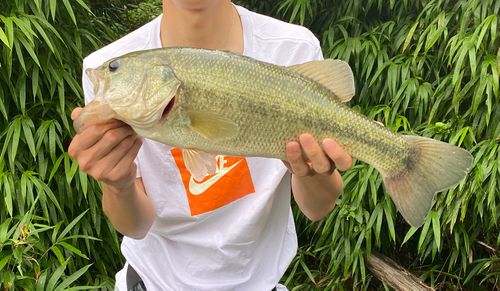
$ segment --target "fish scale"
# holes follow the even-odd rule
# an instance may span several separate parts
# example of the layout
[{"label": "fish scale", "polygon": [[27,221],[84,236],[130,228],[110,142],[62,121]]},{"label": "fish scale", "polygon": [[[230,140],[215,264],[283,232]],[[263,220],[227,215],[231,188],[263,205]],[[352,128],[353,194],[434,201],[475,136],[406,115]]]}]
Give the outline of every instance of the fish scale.
[{"label": "fish scale", "polygon": [[[317,61],[289,67],[283,67],[257,61],[235,53],[211,50],[183,48],[165,48],[155,50],[134,52],[108,61],[100,67],[87,72],[95,87],[96,98],[86,106],[73,125],[79,133],[91,124],[107,118],[117,118],[129,124],[139,135],[182,149],[186,167],[198,181],[215,168],[215,157],[209,153],[237,156],[276,158],[286,160],[285,147],[288,141],[297,141],[302,133],[310,133],[321,146],[322,139],[331,138],[337,141],[348,154],[375,167],[382,175],[385,187],[404,218],[414,227],[422,225],[431,208],[435,193],[457,185],[465,176],[472,163],[472,156],[465,150],[455,146],[428,138],[398,134],[346,106],[341,102],[350,99],[354,93],[352,72],[346,63],[332,60]],[[113,70],[108,69],[113,61]]]}]

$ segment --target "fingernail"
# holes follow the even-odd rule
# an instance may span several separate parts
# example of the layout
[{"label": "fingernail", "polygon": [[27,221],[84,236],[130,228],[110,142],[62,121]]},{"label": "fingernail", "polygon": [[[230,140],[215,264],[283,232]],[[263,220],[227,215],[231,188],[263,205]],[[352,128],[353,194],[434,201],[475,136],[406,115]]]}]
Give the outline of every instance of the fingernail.
[{"label": "fingernail", "polygon": [[295,144],[288,144],[287,147],[287,151],[291,154],[297,155],[300,151],[300,147],[298,146],[293,145]]},{"label": "fingernail", "polygon": [[336,149],[336,145],[334,141],[330,139],[325,139],[323,142],[323,148],[324,148],[326,152],[332,152]]}]

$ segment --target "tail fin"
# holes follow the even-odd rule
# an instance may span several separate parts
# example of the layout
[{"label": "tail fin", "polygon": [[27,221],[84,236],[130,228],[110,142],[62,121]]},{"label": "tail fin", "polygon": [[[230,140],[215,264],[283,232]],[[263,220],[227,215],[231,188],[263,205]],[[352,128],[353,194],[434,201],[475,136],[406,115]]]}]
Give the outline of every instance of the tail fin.
[{"label": "tail fin", "polygon": [[442,191],[458,184],[466,175],[473,162],[473,158],[471,154],[465,150],[447,143],[424,137],[412,136],[408,135],[404,137],[414,150],[411,151],[415,153],[411,158],[408,168],[398,173],[389,176],[383,177],[384,183],[388,192],[396,206],[402,215],[409,224],[414,227],[420,227],[429,213],[431,208],[434,196],[437,192]]}]

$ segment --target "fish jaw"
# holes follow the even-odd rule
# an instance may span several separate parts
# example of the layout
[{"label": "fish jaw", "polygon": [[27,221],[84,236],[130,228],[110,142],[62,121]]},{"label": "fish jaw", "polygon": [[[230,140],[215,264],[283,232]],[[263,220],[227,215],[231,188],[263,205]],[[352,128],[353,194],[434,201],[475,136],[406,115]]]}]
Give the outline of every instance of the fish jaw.
[{"label": "fish jaw", "polygon": [[[114,118],[124,121],[135,129],[149,130],[162,122],[174,104],[176,95],[181,83],[175,76],[171,68],[160,59],[155,57],[133,58],[125,56],[109,60],[96,69],[87,69],[86,74],[94,86],[95,100],[101,100],[101,106],[107,105],[109,108],[105,110],[101,107],[99,115],[108,117],[110,111],[114,111]],[[110,71],[110,63],[118,60],[119,68]]]},{"label": "fish jaw", "polygon": [[85,106],[73,123],[73,126],[78,134],[79,134],[92,125],[96,124],[109,119],[117,117],[117,114],[111,108],[107,103],[104,103],[96,99],[91,102]]}]

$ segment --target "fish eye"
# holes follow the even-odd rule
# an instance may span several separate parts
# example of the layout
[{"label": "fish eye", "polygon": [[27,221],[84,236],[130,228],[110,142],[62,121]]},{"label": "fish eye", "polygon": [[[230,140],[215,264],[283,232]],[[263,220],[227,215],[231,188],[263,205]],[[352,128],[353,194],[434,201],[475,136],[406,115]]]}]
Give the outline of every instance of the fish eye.
[{"label": "fish eye", "polygon": [[109,70],[110,72],[114,72],[119,69],[120,65],[120,61],[118,60],[114,60],[109,63]]}]

